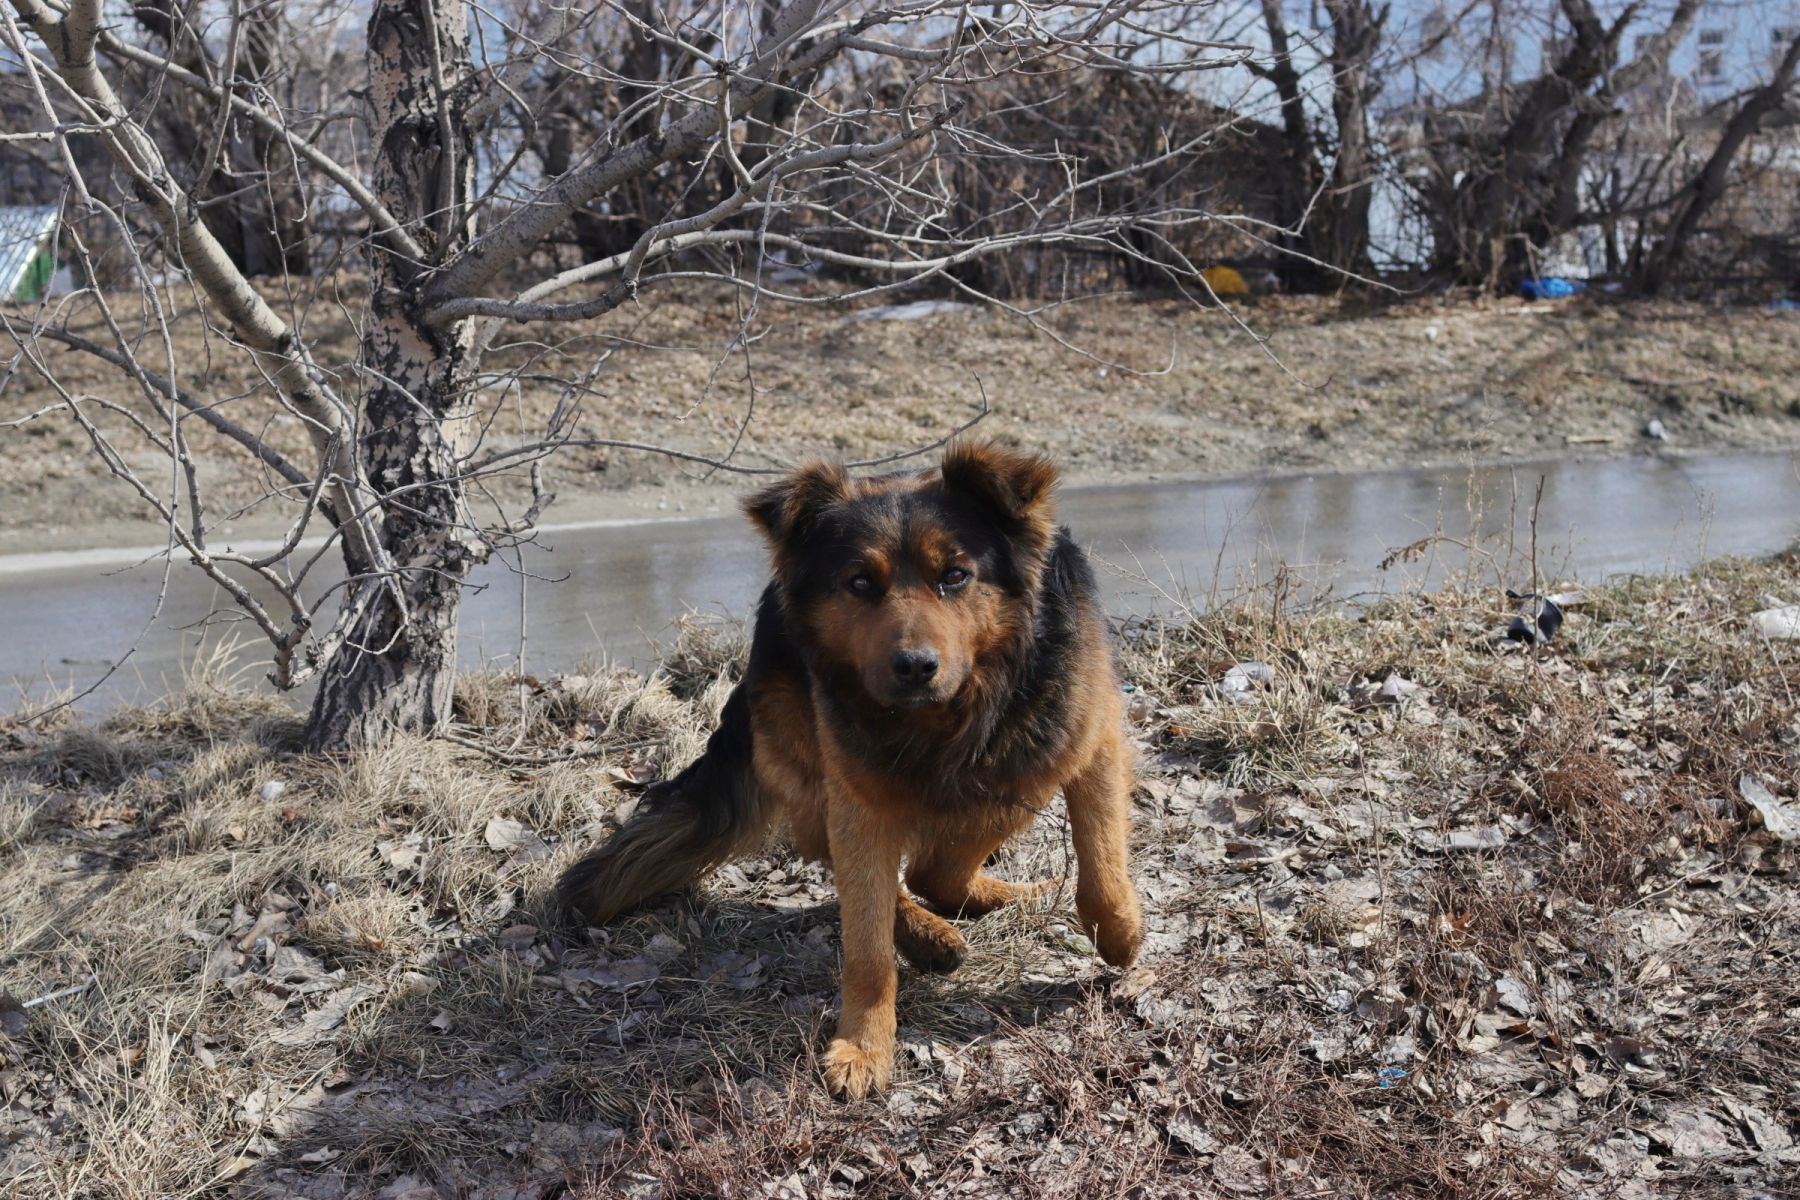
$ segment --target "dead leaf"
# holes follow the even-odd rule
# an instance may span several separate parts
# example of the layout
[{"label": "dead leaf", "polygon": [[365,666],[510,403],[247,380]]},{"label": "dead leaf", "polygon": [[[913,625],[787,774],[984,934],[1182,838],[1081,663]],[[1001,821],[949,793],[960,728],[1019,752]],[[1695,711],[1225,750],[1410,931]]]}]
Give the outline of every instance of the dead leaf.
[{"label": "dead leaf", "polygon": [[622,767],[616,766],[609,768],[608,775],[614,785],[622,790],[636,790],[644,788],[657,781],[661,772],[653,763],[639,762]]},{"label": "dead leaf", "polygon": [[543,858],[550,853],[550,847],[533,830],[521,823],[507,818],[495,817],[490,819],[485,830],[485,840],[490,849],[514,855],[513,862],[528,862]]},{"label": "dead leaf", "polygon": [[1763,1109],[1727,1098],[1723,1102],[1725,1110],[1740,1122],[1758,1149],[1766,1153],[1780,1153],[1791,1149],[1794,1145],[1794,1140],[1782,1123],[1771,1116]]},{"label": "dead leaf", "polygon": [[1535,1015],[1537,1007],[1531,997],[1525,984],[1512,974],[1504,974],[1494,981],[1500,1004],[1523,1017],[1530,1017]]},{"label": "dead leaf", "polygon": [[1173,1113],[1165,1123],[1165,1131],[1171,1140],[1186,1148],[1191,1154],[1202,1155],[1214,1153],[1217,1147],[1216,1139],[1206,1130],[1191,1107],[1184,1104]]},{"label": "dead leaf", "polygon": [[399,873],[417,870],[424,859],[422,835],[416,832],[408,835],[401,841],[377,841],[377,850],[383,861]]},{"label": "dead leaf", "polygon": [[19,1037],[23,1035],[28,1025],[28,1016],[22,1005],[8,994],[0,991],[0,1032],[11,1037]]},{"label": "dead leaf", "polygon": [[1231,1192],[1244,1195],[1261,1194],[1268,1192],[1268,1183],[1264,1166],[1250,1151],[1238,1146],[1229,1146],[1219,1151],[1212,1164],[1212,1175],[1219,1186]]},{"label": "dead leaf", "polygon": [[1697,1107],[1673,1112],[1666,1121],[1646,1130],[1653,1138],[1667,1146],[1671,1155],[1677,1158],[1710,1158],[1730,1155],[1734,1151],[1727,1127],[1708,1111]]},{"label": "dead leaf", "polygon": [[1800,806],[1777,797],[1755,776],[1747,773],[1740,776],[1738,786],[1741,797],[1757,812],[1765,829],[1780,841],[1790,841],[1800,837]]},{"label": "dead leaf", "polygon": [[603,962],[591,967],[564,969],[560,977],[565,988],[574,993],[582,985],[597,987],[604,990],[621,991],[655,981],[661,972],[659,966],[644,956],[610,962]]},{"label": "dead leaf", "polygon": [[276,1044],[296,1046],[331,1040],[332,1032],[340,1026],[353,1008],[375,994],[372,988],[359,984],[336,991],[318,1007],[308,1012],[297,1025],[272,1034],[269,1039]]},{"label": "dead leaf", "polygon": [[436,1188],[422,1182],[412,1175],[408,1174],[399,1177],[376,1193],[377,1200],[439,1200],[439,1193]]}]

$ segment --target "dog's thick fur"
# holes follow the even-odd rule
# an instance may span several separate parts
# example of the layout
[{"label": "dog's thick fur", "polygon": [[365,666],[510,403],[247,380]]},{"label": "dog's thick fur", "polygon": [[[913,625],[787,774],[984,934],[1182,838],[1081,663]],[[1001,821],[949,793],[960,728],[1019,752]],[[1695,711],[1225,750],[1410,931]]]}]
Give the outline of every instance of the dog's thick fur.
[{"label": "dog's thick fur", "polygon": [[920,969],[948,971],[960,964],[966,943],[944,916],[974,916],[1038,890],[993,879],[980,868],[1004,839],[1027,825],[1060,789],[1066,798],[1077,859],[1076,909],[1105,961],[1122,967],[1135,959],[1143,925],[1127,862],[1131,756],[1123,737],[1121,702],[1092,567],[1054,516],[1055,469],[1047,460],[981,444],[950,447],[940,469],[857,481],[832,464],[811,464],[747,500],[745,508],[770,542],[775,570],[758,608],[749,664],[701,758],[652,791],[621,830],[570,868],[561,882],[565,903],[596,924],[754,848],[780,820],[801,854],[832,866],[840,898],[843,953],[842,1017],[825,1059],[826,1082],[837,1093],[858,1097],[887,1083],[895,1037],[896,949]]}]

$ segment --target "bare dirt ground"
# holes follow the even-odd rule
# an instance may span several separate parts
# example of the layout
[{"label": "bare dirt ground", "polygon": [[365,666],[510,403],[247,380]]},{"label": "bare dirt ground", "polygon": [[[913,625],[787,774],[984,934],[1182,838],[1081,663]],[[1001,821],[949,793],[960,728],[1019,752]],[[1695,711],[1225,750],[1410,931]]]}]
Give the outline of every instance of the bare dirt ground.
[{"label": "bare dirt ground", "polygon": [[[832,1024],[837,946],[829,881],[777,849],[602,932],[561,929],[543,904],[549,882],[653,777],[693,755],[734,677],[742,635],[693,630],[650,678],[600,670],[543,681],[474,676],[458,692],[461,743],[412,741],[343,761],[293,754],[291,712],[197,677],[185,694],[93,724],[0,725],[0,1191],[12,1197],[374,1194],[383,1198],[599,1196],[1514,1197],[1789,1196],[1800,1173],[1800,861],[1800,643],[1757,637],[1750,614],[1800,597],[1800,562],[1793,557],[1592,589],[1555,640],[1530,652],[1498,641],[1510,608],[1483,589],[1399,596],[1358,614],[1288,612],[1267,593],[1195,618],[1119,631],[1141,766],[1134,862],[1151,923],[1141,965],[1122,975],[1102,969],[1072,925],[1067,896],[969,923],[970,961],[946,979],[902,972],[902,1062],[887,1096],[843,1106],[822,1095],[814,1059]],[[1055,809],[997,867],[1014,879],[1062,874],[1071,864]],[[1247,659],[1271,665],[1274,682],[1231,697],[1224,673]]]},{"label": "bare dirt ground", "polygon": [[[492,366],[523,372],[518,386],[495,386],[484,406],[485,449],[530,442],[560,393],[541,378],[576,375],[600,362],[584,406],[583,435],[646,441],[717,456],[744,430],[734,462],[782,465],[819,452],[859,460],[930,442],[960,425],[985,395],[993,410],[985,430],[1056,454],[1074,482],[1599,454],[1787,447],[1800,444],[1800,325],[1793,313],[1669,303],[1424,300],[1372,310],[1312,299],[1257,298],[1230,315],[1181,303],[1106,298],[1044,311],[1033,325],[1005,311],[962,307],[906,321],[815,309],[765,308],[749,351],[720,359],[740,319],[734,296],[697,291],[658,299],[598,332],[542,330],[495,355]],[[104,474],[72,420],[53,414],[0,433],[0,551],[160,541],[134,494]],[[728,506],[744,481],[635,451],[568,448],[551,464],[552,520]],[[233,352],[189,319],[176,327],[183,385],[305,461],[300,428],[270,406],[260,381],[244,374]],[[209,485],[209,519],[245,532],[285,528],[287,514],[257,502],[266,482],[237,446],[196,425],[192,437]],[[130,402],[131,394],[116,370],[69,350],[51,352],[69,389]],[[317,305],[305,326],[353,393],[354,338],[338,309]],[[0,389],[0,421],[15,419],[56,399],[27,368]],[[121,431],[124,457],[167,481],[168,465]],[[1650,417],[1661,421],[1670,439],[1653,443],[1643,432]]]}]

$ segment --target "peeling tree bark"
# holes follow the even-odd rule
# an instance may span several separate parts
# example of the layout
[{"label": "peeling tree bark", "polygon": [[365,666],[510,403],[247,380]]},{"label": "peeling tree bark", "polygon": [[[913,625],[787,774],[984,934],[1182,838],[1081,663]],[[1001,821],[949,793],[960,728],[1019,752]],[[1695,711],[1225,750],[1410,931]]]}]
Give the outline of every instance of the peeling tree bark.
[{"label": "peeling tree bark", "polygon": [[473,369],[473,323],[464,319],[433,326],[425,322],[418,292],[431,267],[464,250],[474,234],[469,209],[474,183],[474,143],[466,112],[475,90],[465,6],[428,0],[378,0],[370,17],[368,39],[374,192],[425,249],[423,263],[379,244],[371,247],[371,319],[362,354],[364,394],[359,442],[363,473],[380,505],[380,539],[393,565],[386,578],[354,552],[345,553],[352,582],[343,602],[359,613],[351,641],[325,664],[304,739],[315,750],[376,743],[395,731],[434,732],[448,720],[455,674],[459,599],[466,573],[488,553],[469,513],[453,438],[471,417],[469,384]]}]

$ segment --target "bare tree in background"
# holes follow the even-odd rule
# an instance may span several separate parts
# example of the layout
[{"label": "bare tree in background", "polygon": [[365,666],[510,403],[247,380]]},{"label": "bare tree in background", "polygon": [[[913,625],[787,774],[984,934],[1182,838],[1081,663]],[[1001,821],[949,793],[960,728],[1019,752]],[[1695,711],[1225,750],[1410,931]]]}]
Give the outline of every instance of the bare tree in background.
[{"label": "bare tree in background", "polygon": [[1481,94],[1427,110],[1423,140],[1423,206],[1431,223],[1437,270],[1443,277],[1490,287],[1534,274],[1535,256],[1556,236],[1577,227],[1582,210],[1580,189],[1598,131],[1625,114],[1621,99],[1642,82],[1666,70],[1671,51],[1687,35],[1701,0],[1677,0],[1660,27],[1637,37],[1629,58],[1622,52],[1625,37],[1644,17],[1641,3],[1627,4],[1607,21],[1589,0],[1558,0],[1561,20],[1548,26],[1545,69],[1535,77],[1516,84],[1507,78],[1508,65],[1522,30],[1519,17],[1497,2],[1491,6],[1491,33],[1483,53]]},{"label": "bare tree in background", "polygon": [[1782,50],[1769,79],[1737,99],[1714,146],[1692,178],[1685,181],[1669,200],[1670,215],[1659,239],[1641,260],[1638,282],[1644,291],[1654,293],[1664,289],[1675,267],[1681,262],[1702,222],[1727,194],[1735,162],[1764,123],[1783,109],[1800,85],[1800,34],[1796,34]]},{"label": "bare tree in background", "polygon": [[[1270,50],[1268,64],[1251,63],[1251,69],[1267,80],[1276,94],[1286,149],[1280,217],[1292,255],[1282,267],[1293,286],[1309,289],[1340,284],[1347,275],[1366,278],[1372,275],[1370,215],[1374,185],[1381,169],[1371,125],[1371,109],[1386,75],[1408,57],[1429,54],[1447,33],[1448,26],[1404,53],[1388,32],[1391,5],[1370,0],[1324,0],[1315,11],[1324,24],[1317,53],[1321,82],[1310,83],[1281,0],[1262,0],[1262,19]],[[1313,87],[1327,95],[1330,120],[1314,119]]]},{"label": "bare tree in background", "polygon": [[[943,277],[987,255],[1055,247],[1129,256],[1213,218],[1177,189],[1121,214],[1077,200],[1164,161],[1108,163],[1102,176],[1056,145],[1010,146],[1001,127],[960,122],[967,97],[1064,73],[1144,73],[1160,80],[1241,61],[1239,50],[1168,37],[1200,6],[1157,0],[970,7],[942,0],[885,5],[833,0],[655,6],[624,0],[583,11],[546,6],[497,15],[435,0],[374,0],[367,19],[365,96],[339,84],[328,103],[290,105],[268,81],[275,65],[248,33],[269,11],[145,0],[155,38],[141,46],[107,25],[100,0],[5,0],[0,35],[23,62],[42,140],[56,149],[72,191],[65,249],[93,277],[99,239],[123,248],[132,287],[92,288],[6,323],[25,365],[57,393],[41,417],[61,412],[81,425],[99,458],[167,525],[172,555],[189,559],[227,591],[270,641],[277,686],[317,680],[306,740],[330,749],[443,726],[451,706],[460,594],[471,568],[530,535],[546,497],[535,467],[553,449],[588,437],[576,426],[592,370],[492,364],[508,329],[600,320],[655,285],[701,276],[743,290],[747,305],[862,295]],[[229,182],[260,191],[269,206],[262,224],[290,270],[322,215],[351,227],[359,299],[321,275],[260,291],[208,212]],[[222,549],[189,438],[199,422],[231,439],[263,466],[291,525],[279,549],[259,556]],[[259,382],[244,395],[195,394],[172,329],[191,312],[205,323],[208,354],[238,356]],[[991,193],[1030,217],[1005,227],[957,224],[942,162],[948,154],[992,164]],[[527,379],[563,397],[538,435],[501,446],[487,437],[506,392]],[[359,341],[348,361],[334,361],[314,338],[314,306],[351,303]],[[106,362],[134,393],[97,395],[64,385],[59,368],[70,350]],[[776,265],[829,268],[837,287],[785,293],[768,280]],[[1064,183],[1051,197],[1008,184],[1018,162],[1051,167]],[[477,503],[495,479],[530,474],[532,487],[516,508]],[[119,187],[83,175],[71,145],[102,144]],[[263,431],[283,417],[305,429],[305,455],[282,454]],[[1155,261],[1165,275],[1192,277],[1192,263],[1180,256]],[[326,553],[342,559],[343,582],[320,584]],[[157,119],[172,93],[188,108],[180,123]],[[556,265],[552,250],[574,247],[579,261]],[[325,527],[326,551],[306,541]]]}]

